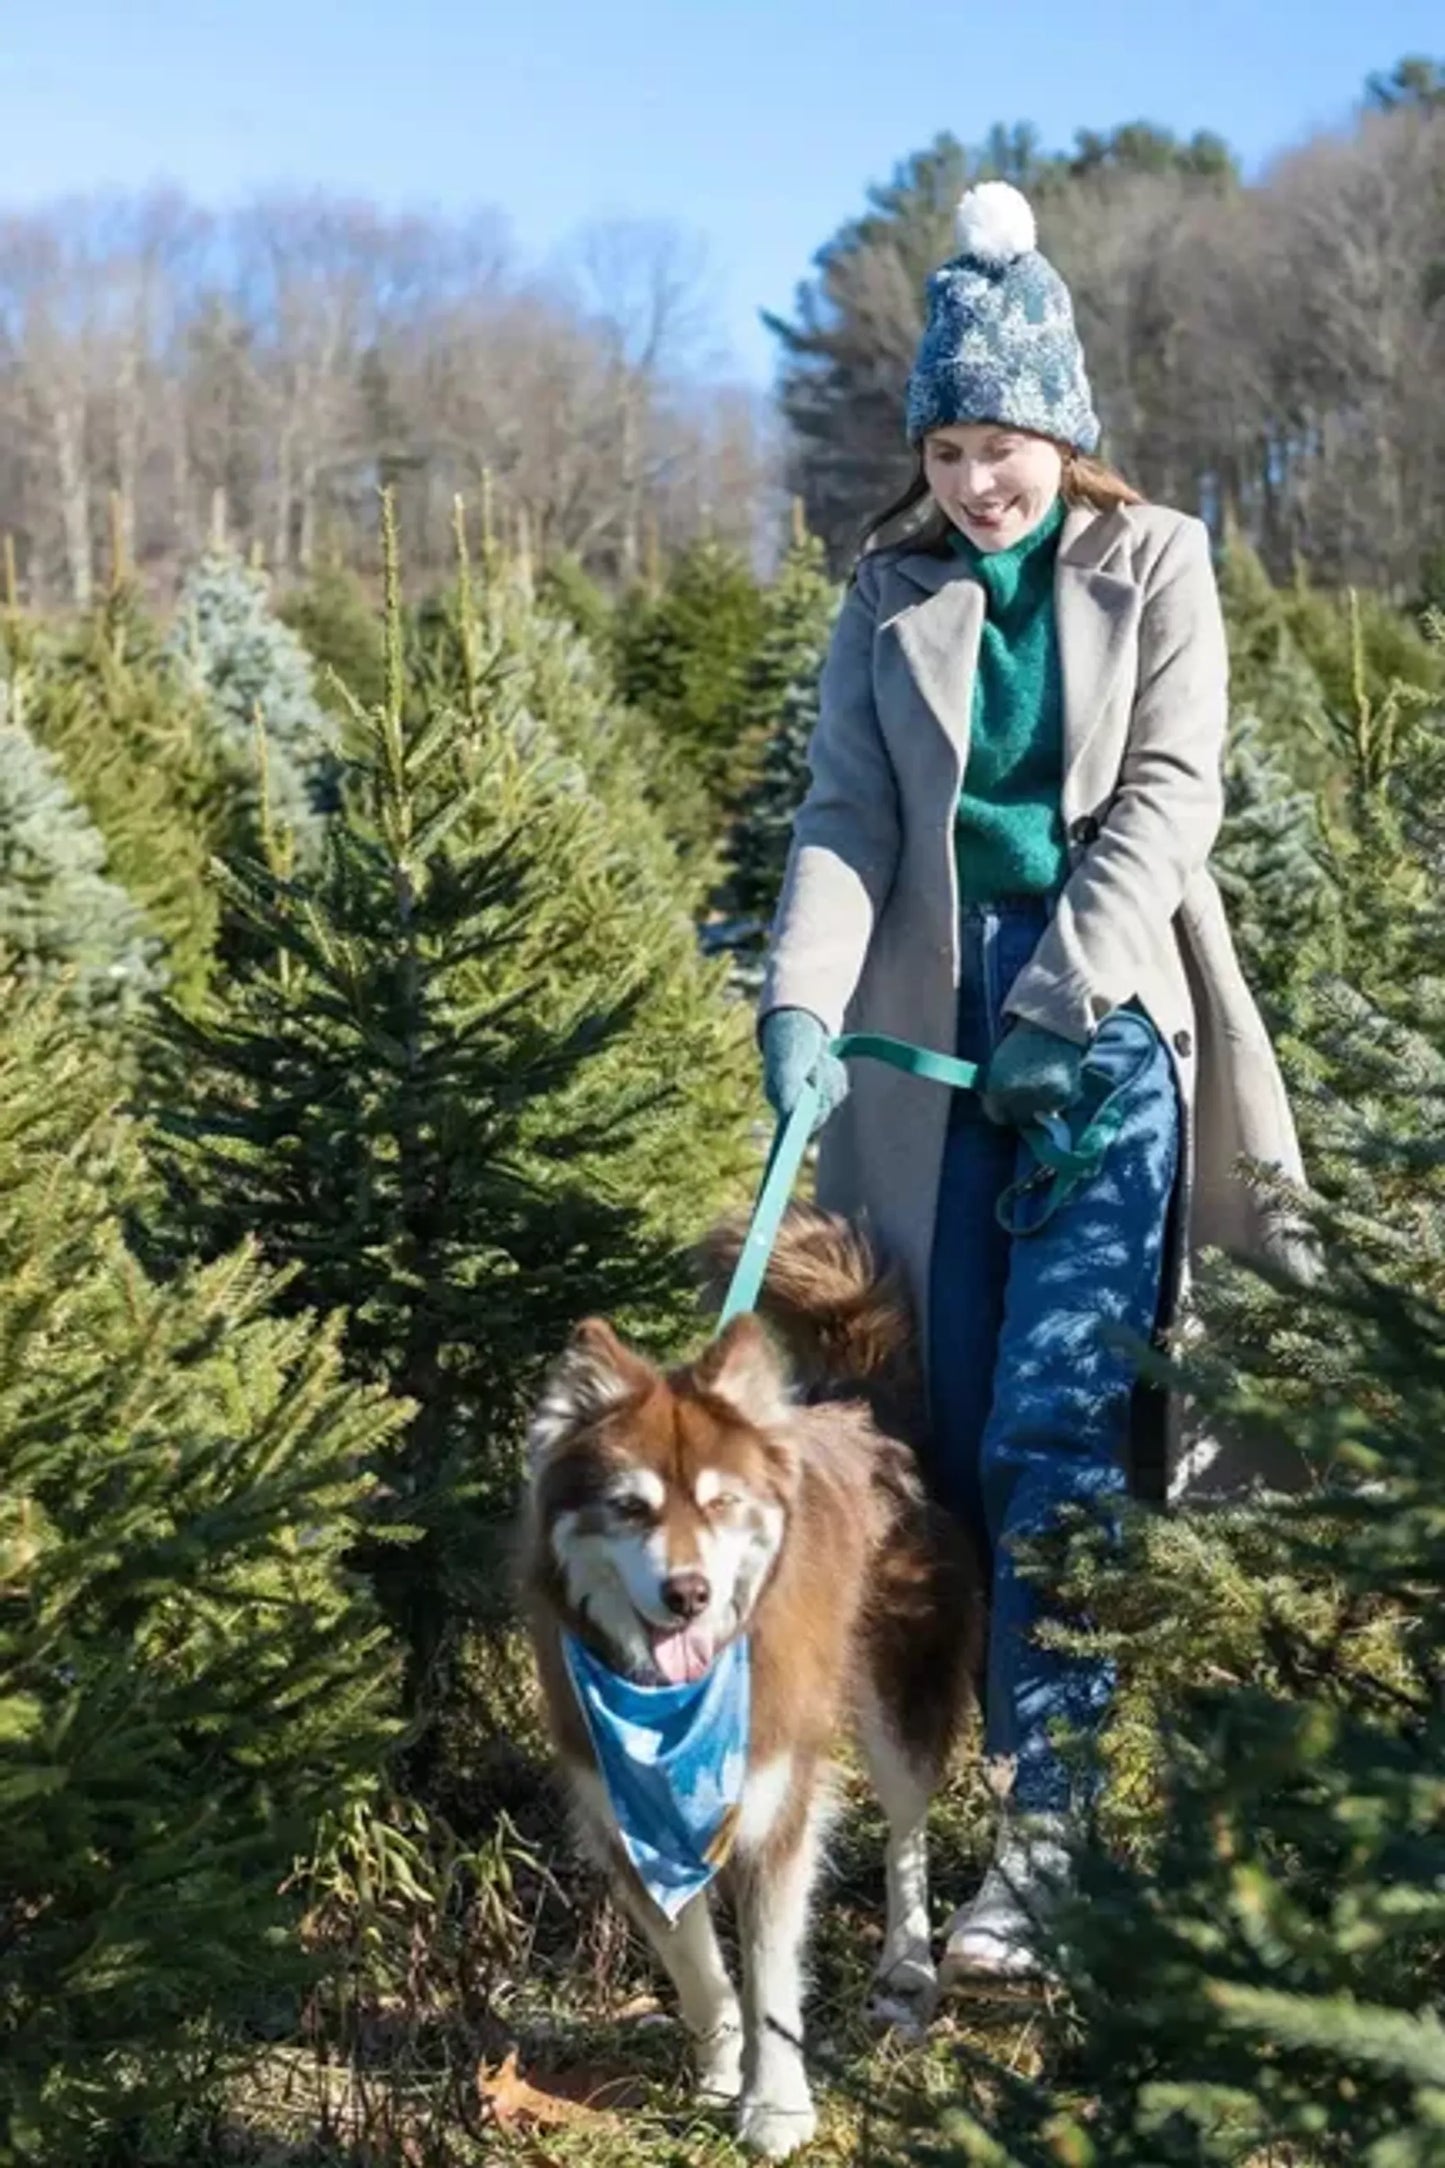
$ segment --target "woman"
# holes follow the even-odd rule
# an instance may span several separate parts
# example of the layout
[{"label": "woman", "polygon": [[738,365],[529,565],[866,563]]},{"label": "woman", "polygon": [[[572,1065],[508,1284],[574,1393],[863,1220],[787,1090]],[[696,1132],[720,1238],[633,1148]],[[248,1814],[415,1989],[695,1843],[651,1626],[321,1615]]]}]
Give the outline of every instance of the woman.
[{"label": "woman", "polygon": [[[1236,962],[1207,859],[1221,815],[1228,662],[1206,531],[1198,520],[1148,504],[1093,457],[1099,434],[1067,288],[1037,248],[1029,204],[1006,184],[983,184],[959,205],[959,254],[929,280],[927,324],[907,391],[907,426],[919,473],[858,564],[823,674],[821,713],[773,937],[760,1026],[767,1096],[783,1115],[814,1071],[824,1086],[819,1199],[865,1219],[908,1268],[925,1339],[937,1488],[986,1538],[993,1577],[986,1711],[988,1749],[1010,1768],[1011,1788],[991,1873],[950,1927],[944,1971],[1028,1972],[1039,1902],[1062,1871],[1071,1779],[1050,1728],[1094,1725],[1109,1696],[1107,1669],[1036,1645],[1040,1596],[1013,1570],[1011,1541],[1049,1526],[1065,1507],[1198,1484],[1208,1452],[1182,1454],[1174,1427],[1140,1422],[1158,1398],[1137,1392],[1126,1340],[1148,1338],[1177,1314],[1190,1252],[1212,1242],[1258,1255],[1283,1239],[1237,1166],[1242,1153],[1300,1175],[1293,1125],[1271,1048]],[[1119,1125],[1100,1167],[1026,1236],[1000,1223],[1042,1196],[1010,1189],[1034,1167],[1021,1130],[1057,1114],[1076,1132],[1108,1095]],[[866,1061],[847,1077],[826,1043],[846,1022],[985,1063],[982,1100]],[[882,546],[879,533],[907,514],[906,538]]]}]

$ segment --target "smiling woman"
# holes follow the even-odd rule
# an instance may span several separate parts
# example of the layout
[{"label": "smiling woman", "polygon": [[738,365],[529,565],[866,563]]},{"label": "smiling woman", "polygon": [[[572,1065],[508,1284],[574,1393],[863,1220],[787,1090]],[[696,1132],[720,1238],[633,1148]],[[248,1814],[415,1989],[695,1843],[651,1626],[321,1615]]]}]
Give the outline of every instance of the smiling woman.
[{"label": "smiling woman", "polygon": [[[1014,188],[986,182],[959,204],[957,253],[928,280],[926,326],[909,383],[905,427],[918,459],[911,487],[874,527],[834,632],[774,935],[760,1028],[766,1092],[781,1119],[824,1080],[819,1201],[871,1227],[904,1268],[926,1332],[932,1484],[986,1544],[992,1581],[986,1714],[988,1750],[1013,1771],[994,1872],[951,1924],[947,1971],[1022,1974],[1042,1963],[1038,1931],[1081,1797],[1057,1732],[1093,1730],[1113,1692],[1108,1667],[1040,1642],[1048,1594],[1015,1569],[1014,1542],[1050,1529],[1068,1509],[1102,1513],[1130,1486],[1147,1497],[1194,1480],[1214,1449],[1185,1454],[1177,1414],[1140,1393],[1126,1347],[1165,1333],[1179,1317],[1191,1254],[1213,1244],[1288,1261],[1288,1237],[1238,1171],[1243,1156],[1299,1173],[1293,1125],[1265,1030],[1241,978],[1207,861],[1221,813],[1228,659],[1207,534],[1199,519],[1150,504],[1095,459],[1100,431],[1067,286],[1037,246],[1032,211]],[[1077,1134],[1093,1094],[1118,1091],[1119,1125],[1101,1168],[1027,1241],[1000,1225],[1002,1201],[1031,1172],[1022,1129],[1049,1117]],[[954,1054],[984,1069],[982,1100],[945,1095],[879,1063],[834,1077],[825,1060],[839,1032],[874,1033]]]}]

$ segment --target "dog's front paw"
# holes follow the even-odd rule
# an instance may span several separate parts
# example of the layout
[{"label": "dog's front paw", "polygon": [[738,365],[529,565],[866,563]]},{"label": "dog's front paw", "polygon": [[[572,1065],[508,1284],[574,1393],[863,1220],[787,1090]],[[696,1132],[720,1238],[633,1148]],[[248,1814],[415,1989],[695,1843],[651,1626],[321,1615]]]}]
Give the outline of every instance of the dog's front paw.
[{"label": "dog's front paw", "polygon": [[722,2023],[695,2042],[696,2089],[699,2100],[703,2105],[729,2103],[737,2099],[742,2089],[743,2030],[740,2022]]},{"label": "dog's front paw", "polygon": [[739,2120],[739,2137],[744,2144],[771,2160],[782,2160],[812,2141],[817,2131],[817,2115],[807,2091],[804,2087],[796,2100],[782,2101],[756,2096],[743,2100]]},{"label": "dog's front paw", "polygon": [[891,2030],[908,2037],[919,2037],[928,2028],[938,2001],[938,1981],[934,1966],[928,1954],[908,1956],[879,1969],[873,1980],[865,2008],[866,2021],[877,2030]]}]

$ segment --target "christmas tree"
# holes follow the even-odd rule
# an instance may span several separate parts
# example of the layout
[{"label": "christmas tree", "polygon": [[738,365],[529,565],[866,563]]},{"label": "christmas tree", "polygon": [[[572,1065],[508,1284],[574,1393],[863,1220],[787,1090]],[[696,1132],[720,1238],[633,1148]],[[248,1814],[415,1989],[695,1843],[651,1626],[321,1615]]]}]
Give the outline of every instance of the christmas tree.
[{"label": "christmas tree", "polygon": [[179,690],[163,664],[158,636],[130,584],[119,582],[90,615],[38,635],[12,614],[6,619],[14,713],[57,762],[66,782],[103,838],[108,870],[141,910],[161,944],[167,984],[173,997],[189,1003],[200,997],[211,965],[218,911],[208,866],[224,820],[223,780],[199,701]]},{"label": "christmas tree", "polygon": [[1286,597],[1272,584],[1260,558],[1236,533],[1229,536],[1219,564],[1219,585],[1229,646],[1231,698],[1235,711],[1256,718],[1261,755],[1279,763],[1296,787],[1319,791],[1334,785],[1338,767],[1331,755],[1328,694],[1293,628]]},{"label": "christmas tree", "polygon": [[301,1947],[291,1871],[327,1816],[366,1796],[393,1735],[394,1675],[376,1615],[344,1562],[369,1485],[362,1474],[402,1415],[396,1404],[343,1382],[336,1327],[313,1315],[277,1321],[278,1282],[246,1250],[155,1285],[128,1252],[122,1225],[142,1178],[132,1128],[111,1110],[117,1087],[106,1043],[77,1033],[62,1011],[10,984],[0,1045],[0,1922],[0,2160],[54,2168],[177,2160],[217,2106],[217,2088],[247,2052],[246,2033],[295,1998],[313,1969]]},{"label": "christmas tree", "polygon": [[1297,785],[1257,714],[1243,712],[1232,718],[1225,768],[1226,811],[1211,863],[1225,899],[1235,943],[1256,995],[1275,1005],[1290,986],[1341,959],[1335,889],[1326,867],[1324,838],[1316,794]]},{"label": "christmas tree", "polygon": [[264,793],[272,813],[306,854],[318,848],[323,817],[335,808],[337,725],[317,699],[312,663],[301,640],[271,611],[267,578],[224,549],[212,548],[183,583],[167,648],[183,683],[203,697],[232,776],[236,807],[230,833],[237,848],[254,846]]},{"label": "christmas tree", "polygon": [[1436,2010],[1445,1972],[1445,1721],[1438,1692],[1445,1647],[1445,933],[1437,872],[1445,831],[1445,720],[1428,687],[1376,697],[1359,668],[1354,710],[1336,717],[1346,796],[1325,843],[1350,975],[1309,979],[1291,990],[1290,1066],[1311,1180],[1316,1269],[1303,1281],[1218,1268],[1203,1284],[1204,1343],[1190,1374],[1213,1419],[1256,1445],[1305,1455],[1316,1481],[1303,1495],[1243,1501],[1226,1512],[1135,1521],[1121,1546],[1088,1548],[1072,1585],[1131,1679],[1122,1723],[1149,1732],[1157,1823],[1132,1851],[1083,1850],[1078,1896],[1058,1920],[1065,2052],[1038,2081],[984,2073],[931,2157],[1005,2164],[1256,2163],[1264,2159],[1414,2168],[1440,2160],[1445,2064]]},{"label": "christmas tree", "polygon": [[748,673],[743,706],[755,736],[751,758],[755,777],[739,801],[727,844],[728,872],[715,900],[724,922],[710,930],[713,941],[756,966],[781,884],[790,841],[792,822],[808,786],[807,750],[818,716],[819,683],[839,594],[828,577],[822,544],[799,528],[774,584],[765,592],[763,633]]},{"label": "christmas tree", "polygon": [[[31,980],[66,979],[75,1003],[99,1019],[131,1013],[160,984],[159,942],[137,905],[108,874],[105,841],[74,798],[53,756],[37,744],[21,722],[0,720],[0,958]],[[17,694],[18,681],[13,675],[5,687],[7,710]]]},{"label": "christmas tree", "polygon": [[376,705],[384,696],[384,647],[377,615],[360,577],[335,558],[319,567],[306,585],[292,590],[280,600],[277,613],[282,623],[299,637],[317,670],[315,690],[318,700],[344,724],[347,714],[347,693],[364,708]]},{"label": "christmas tree", "polygon": [[[624,699],[654,718],[667,743],[679,749],[716,810],[723,808],[738,790],[751,730],[746,687],[763,627],[762,603],[756,581],[738,554],[712,540],[699,540],[677,557],[659,594],[640,592],[625,605],[618,634],[618,683]],[[678,832],[696,852],[705,848],[710,839]]]},{"label": "christmas tree", "polygon": [[[464,678],[460,700],[423,698],[407,683],[393,561],[385,703],[353,721],[346,818],[332,824],[317,865],[292,874],[251,862],[231,874],[230,898],[253,938],[220,1006],[197,1023],[174,1017],[176,1099],[161,1114],[176,1222],[205,1254],[250,1229],[268,1258],[293,1268],[292,1301],[348,1311],[347,1356],[358,1377],[385,1382],[415,1409],[388,1462],[386,1519],[399,1539],[371,1554],[379,1588],[412,1653],[412,1700],[426,1696],[458,1618],[497,1611],[501,1574],[493,1523],[511,1507],[523,1418],[542,1366],[580,1314],[602,1308],[657,1343],[687,1307],[679,1250],[743,1174],[750,1054],[695,946],[675,871],[635,804],[618,820],[567,750],[566,672],[548,620],[527,665],[520,597],[508,604],[510,633],[491,645],[464,576],[458,627]],[[584,716],[592,695],[586,678],[569,690]]]}]

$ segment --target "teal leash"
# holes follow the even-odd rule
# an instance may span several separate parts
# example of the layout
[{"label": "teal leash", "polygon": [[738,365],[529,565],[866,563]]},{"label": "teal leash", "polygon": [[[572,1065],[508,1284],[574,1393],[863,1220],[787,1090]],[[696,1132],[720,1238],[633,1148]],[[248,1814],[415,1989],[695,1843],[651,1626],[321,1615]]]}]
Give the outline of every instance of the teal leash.
[{"label": "teal leash", "polygon": [[[1097,1174],[1123,1120],[1122,1098],[1154,1051],[1153,1029],[1143,1017],[1125,1017],[1122,1022],[1136,1024],[1144,1042],[1134,1067],[1105,1097],[1076,1140],[1062,1115],[1038,1116],[1021,1133],[1036,1162],[1032,1171],[1011,1184],[998,1200],[997,1215],[1006,1231],[1019,1238],[1037,1233],[1078,1188]],[[719,1332],[738,1316],[756,1308],[771,1254],[811,1135],[822,1097],[816,1079],[809,1079],[787,1118],[777,1126],[750,1222],[718,1320]],[[842,1060],[859,1057],[882,1061],[906,1073],[959,1090],[980,1091],[983,1066],[876,1033],[850,1033],[833,1039],[826,1050]],[[1023,1209],[1026,1198],[1038,1194],[1039,1202],[1032,1211]]]}]

